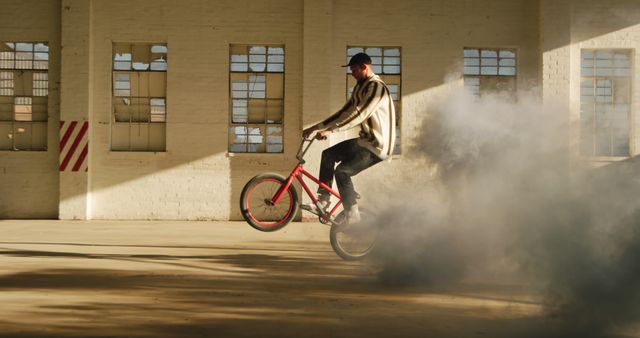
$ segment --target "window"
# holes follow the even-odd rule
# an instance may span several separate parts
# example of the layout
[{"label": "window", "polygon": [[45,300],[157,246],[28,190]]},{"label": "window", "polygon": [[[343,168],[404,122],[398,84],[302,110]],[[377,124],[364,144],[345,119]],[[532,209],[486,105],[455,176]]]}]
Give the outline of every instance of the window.
[{"label": "window", "polygon": [[0,150],[13,150],[42,151],[47,150],[48,93],[49,46],[44,42],[0,42]]},{"label": "window", "polygon": [[480,97],[484,93],[508,91],[514,93],[516,89],[516,79],[517,71],[516,54],[515,50],[507,49],[490,49],[464,48],[464,85],[467,90],[476,97]]},{"label": "window", "polygon": [[166,93],[168,48],[166,44],[158,43],[153,44],[145,43],[116,43],[113,47],[113,80],[112,107],[113,111],[111,123],[111,151],[166,151]]},{"label": "window", "polygon": [[581,50],[581,104],[580,117],[581,125],[580,134],[581,142],[580,153],[585,156],[629,156],[629,122],[631,98],[631,50]]},{"label": "window", "polygon": [[[363,52],[371,56],[373,72],[378,75],[386,84],[390,91],[394,104],[396,112],[396,138],[394,151],[394,155],[401,155],[401,122],[402,118],[401,103],[401,49],[398,47],[356,47],[352,46],[347,48],[347,63],[353,55]],[[351,75],[350,69],[347,67],[346,72],[347,94],[347,98],[349,98],[357,81]]]},{"label": "window", "polygon": [[230,50],[230,105],[229,152],[240,153],[283,153],[284,97],[284,46],[259,45],[231,45]]}]

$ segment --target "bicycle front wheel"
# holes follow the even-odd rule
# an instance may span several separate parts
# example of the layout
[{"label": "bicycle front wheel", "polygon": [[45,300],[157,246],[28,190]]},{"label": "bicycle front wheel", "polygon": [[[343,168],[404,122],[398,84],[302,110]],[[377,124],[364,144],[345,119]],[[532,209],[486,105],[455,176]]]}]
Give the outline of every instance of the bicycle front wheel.
[{"label": "bicycle front wheel", "polygon": [[242,216],[251,226],[258,230],[267,232],[279,230],[290,222],[296,213],[298,200],[296,191],[292,184],[283,194],[277,204],[272,203],[272,199],[280,188],[286,184],[286,179],[280,175],[274,174],[262,174],[254,177],[246,184],[241,194],[240,205]]},{"label": "bicycle front wheel", "polygon": [[351,261],[364,259],[373,251],[380,232],[380,228],[374,215],[366,210],[360,209],[361,221],[355,224],[339,225],[332,225],[330,232],[330,240],[333,250],[343,259]]}]

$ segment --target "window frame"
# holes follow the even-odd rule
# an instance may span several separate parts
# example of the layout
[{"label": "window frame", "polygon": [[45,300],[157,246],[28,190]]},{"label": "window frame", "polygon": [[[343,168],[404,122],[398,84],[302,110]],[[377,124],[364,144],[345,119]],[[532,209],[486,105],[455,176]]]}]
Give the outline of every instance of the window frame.
[{"label": "window frame", "polygon": [[[110,128],[110,152],[116,152],[163,153],[167,151],[167,132],[168,120],[167,116],[168,92],[169,46],[167,42],[123,42],[113,41],[111,53],[111,105]],[[131,136],[132,128],[140,128],[146,124],[145,130],[147,141],[144,147],[134,143]],[[138,110],[135,119],[133,112],[127,112],[129,119],[119,119],[118,108],[120,99],[127,106],[132,106],[131,102],[136,102],[135,106]],[[125,125],[130,129],[126,147],[114,144],[116,129],[123,130]],[[158,79],[151,79],[157,76],[151,74],[163,74],[163,96],[152,92],[152,86]],[[140,81],[143,77],[147,80],[146,85],[147,96],[142,95],[134,96],[133,82],[138,83],[138,92],[140,88]],[[159,99],[164,101],[164,111],[162,119],[152,112],[153,107],[157,107],[152,102]],[[152,136],[159,132],[164,135],[157,137],[163,140],[155,145],[152,141]],[[148,62],[139,62],[143,59],[135,58],[142,53]],[[128,81],[116,79],[122,75],[128,75]],[[128,83],[128,88],[117,88],[119,84]],[[163,51],[152,51],[159,46]],[[139,107],[145,107],[145,111],[140,112]],[[125,48],[128,53],[121,53]]]},{"label": "window frame", "polygon": [[[635,55],[635,49],[631,48],[580,48],[580,73],[578,82],[580,86],[579,91],[580,98],[579,103],[579,117],[580,121],[578,154],[581,159],[594,161],[614,161],[631,157],[633,152],[633,117],[634,115],[633,102]],[[597,142],[597,103],[597,97],[608,97],[605,95],[598,95],[598,89],[612,89],[610,94],[612,102],[608,104],[615,108],[616,86],[617,80],[625,80],[627,83],[626,95],[628,99],[626,103],[628,110],[626,113],[626,143],[627,151],[626,155],[615,155],[615,152],[612,132],[607,132],[611,135],[610,144],[610,155],[598,155]],[[597,60],[615,60],[614,58],[610,59],[597,59],[595,54],[602,51],[609,52],[613,54],[625,52],[628,56],[627,60],[628,62],[627,75],[597,75]],[[583,82],[592,80],[593,86],[593,108],[591,112],[593,115],[593,127],[589,135],[593,140],[590,154],[583,153],[583,123],[582,121],[583,115],[582,107],[590,102],[583,102]],[[593,52],[593,57],[589,60],[593,61],[593,67],[584,67],[584,52]],[[611,87],[598,87],[598,81],[610,81]],[[589,68],[593,69],[593,75],[584,75],[584,70]],[[626,69],[613,67],[612,70]]]},{"label": "window frame", "polygon": [[[463,87],[472,95],[477,98],[482,97],[482,83],[491,80],[502,82],[513,81],[512,88],[507,90],[517,93],[518,87],[518,75],[520,71],[519,66],[519,55],[518,48],[514,47],[501,47],[463,47],[463,62],[462,67]],[[490,68],[496,68],[496,74],[482,74],[483,66]],[[496,57],[482,57],[483,52],[496,52]],[[500,74],[500,69],[513,69],[514,74]],[[484,59],[496,59],[495,65],[491,64],[483,65]],[[467,51],[478,51],[478,57],[467,56]],[[479,69],[477,74],[467,72],[467,68],[475,68],[476,66]],[[501,65],[502,60],[513,60],[513,64]],[[514,57],[501,56],[502,52],[512,53]],[[467,64],[467,60],[478,60],[477,65],[471,64]],[[477,80],[477,84],[468,84],[471,80]],[[500,88],[495,88],[495,91],[500,91]],[[494,92],[493,89],[487,92]]]},{"label": "window frame", "polygon": [[[286,48],[285,44],[229,44],[228,115],[228,124],[227,153],[235,155],[240,154],[276,154],[283,154],[285,150],[285,119]],[[244,110],[245,121],[236,120],[240,115],[235,112]],[[260,120],[252,120],[252,111],[257,112],[261,115]],[[242,83],[242,77],[246,78],[246,89],[238,88],[238,84]],[[264,47],[264,53],[251,53],[253,48],[259,49]],[[260,143],[250,142],[252,137],[260,136]],[[244,128],[244,133],[234,132],[239,128]],[[245,142],[232,142],[232,141],[245,139]],[[257,106],[264,101],[263,109]],[[242,61],[242,56],[246,56],[246,61]],[[276,81],[272,88],[268,85]],[[275,139],[281,142],[268,142]],[[243,105],[238,105],[241,101],[245,101]],[[246,95],[235,96],[246,92]],[[250,83],[252,77],[256,80]],[[238,149],[244,145],[244,150]],[[264,79],[258,82],[258,78]],[[251,83],[255,84],[252,89]],[[243,50],[243,54],[238,53]],[[252,65],[257,65],[255,69]],[[270,120],[270,116],[275,118]],[[270,53],[272,48],[274,52]]]},{"label": "window frame", "polygon": [[[49,78],[51,51],[48,41],[1,41],[0,58],[0,103],[4,108],[13,107],[0,112],[0,128],[4,131],[10,131],[7,135],[10,140],[7,147],[0,148],[0,151],[23,151],[44,152],[48,151],[49,103]],[[18,54],[22,55],[27,58],[19,62]],[[39,134],[34,137],[35,133]]]}]

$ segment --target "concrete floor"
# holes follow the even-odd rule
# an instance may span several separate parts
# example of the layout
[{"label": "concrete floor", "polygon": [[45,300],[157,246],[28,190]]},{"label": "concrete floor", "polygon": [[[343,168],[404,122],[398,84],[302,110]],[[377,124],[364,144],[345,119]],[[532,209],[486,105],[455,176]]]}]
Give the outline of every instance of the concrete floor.
[{"label": "concrete floor", "polygon": [[240,222],[31,221],[0,220],[0,337],[521,337],[530,335],[547,322],[534,296],[502,286],[464,284],[446,291],[385,286],[378,280],[375,267],[370,264],[344,262],[333,253],[328,242],[328,227],[317,223],[294,223],[276,233],[261,233]]}]

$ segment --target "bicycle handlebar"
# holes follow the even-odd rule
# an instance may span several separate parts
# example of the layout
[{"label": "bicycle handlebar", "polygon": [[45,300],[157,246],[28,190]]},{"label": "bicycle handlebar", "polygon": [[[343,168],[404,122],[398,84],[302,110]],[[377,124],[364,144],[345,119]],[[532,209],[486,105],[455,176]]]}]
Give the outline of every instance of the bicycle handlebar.
[{"label": "bicycle handlebar", "polygon": [[[304,164],[305,162],[304,157],[311,145],[315,140],[327,140],[328,138],[327,136],[323,136],[319,137],[319,135],[317,131],[314,133],[312,132],[313,137],[308,137],[302,136],[302,140],[298,149],[296,156],[300,164]],[[304,146],[305,142],[309,142],[305,148]]]}]

